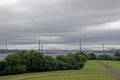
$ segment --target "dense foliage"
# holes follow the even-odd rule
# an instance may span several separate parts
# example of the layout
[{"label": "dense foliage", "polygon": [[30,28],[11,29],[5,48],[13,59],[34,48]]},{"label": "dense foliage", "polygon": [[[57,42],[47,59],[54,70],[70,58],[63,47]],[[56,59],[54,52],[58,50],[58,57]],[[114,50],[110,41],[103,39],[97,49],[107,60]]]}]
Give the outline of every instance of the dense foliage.
[{"label": "dense foliage", "polygon": [[112,55],[106,54],[104,54],[100,55],[95,58],[98,60],[111,60],[120,61],[120,52],[117,52]]},{"label": "dense foliage", "polygon": [[95,54],[93,53],[89,53],[91,54],[87,54],[87,59],[90,60],[96,60],[97,58]]},{"label": "dense foliage", "polygon": [[45,71],[60,70],[64,70],[79,69],[83,68],[85,63],[86,63],[87,59],[86,60],[86,55],[83,53],[69,54],[66,56],[61,55],[56,57],[57,58],[54,58],[50,56],[44,56],[42,53],[31,50],[29,51],[24,51],[26,50],[22,51],[21,51],[11,55],[9,55],[6,57],[5,58],[3,61],[0,61],[0,75],[6,75],[17,74],[29,72],[38,72]]},{"label": "dense foliage", "polygon": [[120,61],[120,52],[116,52],[113,57],[113,61],[114,60]]},{"label": "dense foliage", "polygon": [[117,52],[112,55],[106,54],[102,54],[97,56],[93,53],[88,54],[86,55],[88,60],[111,60],[120,61],[120,52]]},{"label": "dense foliage", "polygon": [[112,60],[112,56],[111,56],[107,54],[101,54],[103,55],[99,55],[97,59],[102,60]]}]

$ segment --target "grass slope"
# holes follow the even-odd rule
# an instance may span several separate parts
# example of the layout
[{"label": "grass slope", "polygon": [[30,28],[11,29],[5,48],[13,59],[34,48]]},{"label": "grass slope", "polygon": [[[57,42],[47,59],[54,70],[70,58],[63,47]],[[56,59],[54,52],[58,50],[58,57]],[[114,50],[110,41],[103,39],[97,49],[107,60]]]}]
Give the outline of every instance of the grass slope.
[{"label": "grass slope", "polygon": [[120,71],[120,61],[101,61],[103,62],[107,65],[119,71]]},{"label": "grass slope", "polygon": [[0,77],[0,80],[115,80],[111,75],[102,65],[95,61],[89,61],[85,64],[87,65],[81,70],[76,70],[60,71],[44,72],[36,73],[32,73],[24,74],[16,75],[8,76]]}]

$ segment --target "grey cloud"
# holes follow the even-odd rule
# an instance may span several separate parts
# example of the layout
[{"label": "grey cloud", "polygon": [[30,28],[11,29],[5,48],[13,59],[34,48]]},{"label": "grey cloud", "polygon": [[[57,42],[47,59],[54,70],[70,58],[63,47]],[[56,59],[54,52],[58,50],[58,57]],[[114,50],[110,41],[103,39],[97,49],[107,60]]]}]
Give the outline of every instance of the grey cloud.
[{"label": "grey cloud", "polygon": [[[110,31],[106,32],[102,31],[102,33],[98,31],[90,32],[86,29],[89,27],[94,26],[99,27],[100,24],[111,23],[109,22],[119,21],[120,19],[120,1],[118,0],[52,0],[51,2],[48,0],[43,1],[37,0],[19,0],[21,1],[17,4],[12,6],[6,7],[7,6],[0,7],[0,36],[2,40],[17,40],[34,40],[38,39],[39,36],[47,36],[52,37],[57,36],[62,38],[61,42],[62,41],[69,42],[73,41],[76,42],[81,38],[85,41],[89,43],[92,42],[98,43],[101,42],[108,42],[108,43],[112,41],[120,43],[119,42],[119,34],[117,34],[120,30],[116,31],[116,33],[114,33]],[[25,43],[27,41],[21,41],[21,43]],[[113,39],[111,38],[112,36],[113,38]],[[16,41],[16,45],[17,43],[17,41]],[[110,34],[112,35],[107,35]]]}]

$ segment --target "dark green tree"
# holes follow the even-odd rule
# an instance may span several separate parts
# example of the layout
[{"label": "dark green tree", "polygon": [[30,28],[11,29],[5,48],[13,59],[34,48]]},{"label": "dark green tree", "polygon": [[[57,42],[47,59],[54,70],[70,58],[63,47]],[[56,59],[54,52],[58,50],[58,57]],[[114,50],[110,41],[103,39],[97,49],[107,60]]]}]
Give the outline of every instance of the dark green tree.
[{"label": "dark green tree", "polygon": [[96,60],[97,57],[96,56],[94,53],[89,53],[91,54],[87,54],[87,59],[90,60]]},{"label": "dark green tree", "polygon": [[114,60],[120,61],[120,52],[116,52],[113,57]]},{"label": "dark green tree", "polygon": [[112,57],[110,55],[106,54],[101,54],[103,55],[99,55],[98,58],[100,60],[112,60]]},{"label": "dark green tree", "polygon": [[45,69],[45,59],[43,55],[43,54],[40,53],[32,50],[28,52],[28,57],[26,65],[27,63],[27,70],[30,72],[38,72],[46,70]]},{"label": "dark green tree", "polygon": [[38,72],[45,71],[60,70],[66,70],[75,69],[79,69],[83,68],[84,65],[86,61],[86,54],[82,53],[73,54],[69,54],[66,56],[61,55],[56,57],[56,58],[51,57],[53,56],[45,56],[41,53],[33,50],[28,51],[24,50],[19,52],[18,52],[11,55],[9,55],[6,57],[5,58],[3,61],[0,61],[0,75],[5,75],[18,74],[28,72]]},{"label": "dark green tree", "polygon": [[56,69],[57,65],[56,67],[57,63],[56,60],[51,56],[45,56],[45,70],[47,71],[56,70]]}]

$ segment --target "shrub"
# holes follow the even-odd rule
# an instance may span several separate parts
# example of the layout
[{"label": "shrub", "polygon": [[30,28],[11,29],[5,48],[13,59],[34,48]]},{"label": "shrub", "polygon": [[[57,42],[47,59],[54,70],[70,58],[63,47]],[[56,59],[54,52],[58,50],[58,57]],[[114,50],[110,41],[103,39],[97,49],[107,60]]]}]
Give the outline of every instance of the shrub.
[{"label": "shrub", "polygon": [[116,52],[113,57],[114,60],[120,61],[120,52]]},{"label": "shrub", "polygon": [[89,53],[91,54],[87,54],[87,59],[90,60],[96,60],[96,55],[93,53]]},{"label": "shrub", "polygon": [[112,57],[111,56],[106,54],[101,54],[103,55],[99,55],[98,58],[100,60],[112,60]]},{"label": "shrub", "polygon": [[38,72],[45,71],[60,70],[66,70],[75,69],[79,69],[83,68],[86,61],[87,61],[86,56],[87,55],[83,53],[71,54],[70,54],[66,56],[61,55],[56,57],[56,58],[51,57],[53,56],[44,56],[42,53],[31,50],[29,51],[22,50],[24,51],[21,51],[11,55],[9,55],[6,57],[5,58],[3,61],[0,61],[0,75],[5,75],[18,74],[28,72]]},{"label": "shrub", "polygon": [[26,66],[24,65],[19,65],[17,66],[7,66],[4,68],[3,69],[1,72],[1,75],[6,75],[17,74],[24,73],[28,70],[26,70]]}]

